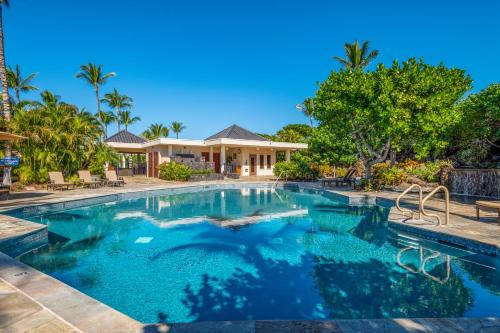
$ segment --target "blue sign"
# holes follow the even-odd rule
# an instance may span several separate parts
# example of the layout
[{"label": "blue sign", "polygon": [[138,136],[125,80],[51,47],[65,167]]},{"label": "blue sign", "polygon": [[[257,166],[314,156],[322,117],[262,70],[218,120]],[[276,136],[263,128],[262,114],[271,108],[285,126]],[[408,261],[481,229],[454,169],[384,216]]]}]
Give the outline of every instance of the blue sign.
[{"label": "blue sign", "polygon": [[18,166],[20,161],[19,157],[5,157],[1,159],[0,160],[0,165],[5,166]]}]

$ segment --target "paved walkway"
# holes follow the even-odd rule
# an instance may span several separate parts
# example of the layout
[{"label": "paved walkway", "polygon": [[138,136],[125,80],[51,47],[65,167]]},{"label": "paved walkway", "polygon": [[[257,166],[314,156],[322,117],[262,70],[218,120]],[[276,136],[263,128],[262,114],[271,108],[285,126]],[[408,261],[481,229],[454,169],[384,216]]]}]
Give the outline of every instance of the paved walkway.
[{"label": "paved walkway", "polygon": [[[500,320],[496,318],[423,319],[340,320],[336,321],[258,321],[224,322],[166,325],[143,325],[64,284],[5,255],[0,252],[0,332],[10,333],[25,332],[131,332],[167,332],[171,333],[190,332],[220,333],[229,332],[270,332],[274,333],[289,332],[336,332],[340,333],[363,332],[385,332],[389,333],[424,332],[483,332],[487,333],[500,332]],[[126,179],[127,184],[124,188],[82,189],[59,192],[36,191],[32,192],[15,193],[9,201],[0,202],[0,211],[47,203],[53,203],[111,194],[185,186],[191,184],[159,181],[140,177]],[[479,222],[475,220],[475,211],[472,205],[454,200],[451,204],[451,218],[450,225],[438,228],[428,224],[411,226],[420,229],[439,230],[440,233],[459,235],[496,245],[500,245],[500,226],[495,223],[494,214],[486,214]],[[16,235],[36,232],[40,225],[6,216],[0,214],[0,242]],[[442,214],[442,199],[429,200],[429,211]],[[382,200],[394,200],[398,194],[393,192],[381,192],[366,195],[375,195]],[[405,207],[416,207],[416,196],[411,196],[405,203]],[[340,194],[360,196],[360,192],[336,189]],[[391,215],[393,219],[403,218],[393,211]],[[254,182],[261,179],[248,178],[240,181],[249,181]],[[223,183],[235,183],[234,179]]]}]

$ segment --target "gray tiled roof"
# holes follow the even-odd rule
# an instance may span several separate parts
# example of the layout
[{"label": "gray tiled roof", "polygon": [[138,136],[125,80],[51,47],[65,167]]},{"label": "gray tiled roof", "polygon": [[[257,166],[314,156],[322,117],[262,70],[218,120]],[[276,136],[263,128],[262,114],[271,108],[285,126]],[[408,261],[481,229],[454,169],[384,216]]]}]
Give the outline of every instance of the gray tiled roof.
[{"label": "gray tiled roof", "polygon": [[256,134],[236,125],[233,125],[205,139],[208,140],[224,138],[246,140],[269,141],[264,138]]},{"label": "gray tiled roof", "polygon": [[147,141],[143,138],[129,132],[125,130],[123,130],[105,139],[105,142],[110,142],[129,143],[143,143]]}]

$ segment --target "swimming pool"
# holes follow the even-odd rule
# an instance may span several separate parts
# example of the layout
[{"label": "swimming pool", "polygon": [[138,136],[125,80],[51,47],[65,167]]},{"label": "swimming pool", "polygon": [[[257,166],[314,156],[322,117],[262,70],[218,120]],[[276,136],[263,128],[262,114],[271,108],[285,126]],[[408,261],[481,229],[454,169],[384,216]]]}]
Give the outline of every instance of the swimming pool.
[{"label": "swimming pool", "polygon": [[142,322],[187,322],[212,320],[283,319],[321,319],[423,317],[500,316],[500,266],[499,259],[418,239],[390,229],[387,224],[388,209],[377,206],[350,206],[338,197],[314,191],[244,187],[239,189],[206,189],[193,193],[159,194],[45,214],[26,219],[48,225],[49,245],[18,257],[21,261],[38,269]]}]

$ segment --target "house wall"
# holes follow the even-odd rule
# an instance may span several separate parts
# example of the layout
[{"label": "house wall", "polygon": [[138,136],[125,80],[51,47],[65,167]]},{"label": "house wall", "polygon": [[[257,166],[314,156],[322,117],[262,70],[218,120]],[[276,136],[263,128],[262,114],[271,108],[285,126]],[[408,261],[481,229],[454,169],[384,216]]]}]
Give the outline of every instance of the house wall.
[{"label": "house wall", "polygon": [[[230,156],[234,165],[241,167],[240,176],[250,176],[250,155],[256,155],[256,176],[270,176],[274,175],[273,171],[276,160],[276,149],[272,148],[242,147],[226,147],[226,163],[228,163]],[[172,145],[172,155],[179,153],[193,154],[199,157],[202,152],[210,153],[210,147],[188,146],[176,146]],[[159,152],[159,163],[170,162],[168,145],[158,145],[147,149],[147,153],[156,151]],[[221,153],[221,146],[213,146],[212,148],[214,153]],[[267,160],[267,156],[271,157],[271,163],[268,167]],[[261,156],[263,156],[263,164],[261,164]]]},{"label": "house wall", "polygon": [[[241,148],[242,153],[241,156],[242,165],[241,172],[241,176],[250,176],[250,155],[256,155],[256,176],[273,176],[273,171],[274,165],[276,162],[276,150],[272,149],[259,148]],[[269,168],[267,165],[267,157],[269,154],[271,157],[271,165]],[[264,165],[259,164],[261,163],[260,157],[262,154],[264,157],[263,159]]]}]

